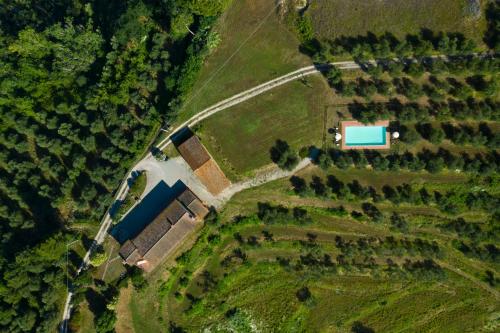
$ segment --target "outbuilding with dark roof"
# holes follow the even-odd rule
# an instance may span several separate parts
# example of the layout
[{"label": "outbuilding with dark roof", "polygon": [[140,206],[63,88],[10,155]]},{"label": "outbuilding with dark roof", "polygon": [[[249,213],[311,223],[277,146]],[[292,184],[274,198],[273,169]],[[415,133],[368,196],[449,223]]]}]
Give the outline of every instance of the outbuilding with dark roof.
[{"label": "outbuilding with dark roof", "polygon": [[207,162],[211,158],[204,146],[201,143],[197,136],[193,135],[178,146],[177,148],[182,156],[193,170],[197,169]]}]

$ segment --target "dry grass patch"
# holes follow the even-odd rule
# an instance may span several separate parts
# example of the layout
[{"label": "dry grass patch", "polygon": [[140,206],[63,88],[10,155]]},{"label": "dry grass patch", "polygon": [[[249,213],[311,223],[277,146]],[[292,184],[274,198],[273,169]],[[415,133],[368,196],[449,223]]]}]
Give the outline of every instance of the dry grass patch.
[{"label": "dry grass patch", "polygon": [[[429,29],[436,32],[459,32],[470,38],[474,39],[478,44],[482,44],[483,33],[486,27],[486,22],[483,12],[480,18],[474,18],[466,12],[470,1],[465,0],[347,0],[318,0],[312,2],[310,9],[314,29],[317,35],[324,38],[331,39],[346,36],[366,35],[367,31],[378,35],[389,32],[400,38],[408,34],[416,34],[422,29]],[[484,10],[486,1],[481,1]]]},{"label": "dry grass patch", "polygon": [[298,51],[299,43],[296,38],[279,19],[276,13],[276,2],[267,0],[235,0],[217,23],[216,30],[220,35],[221,43],[208,59],[202,69],[198,79],[186,104],[180,114],[180,120],[186,119],[205,108],[233,95],[279,76],[311,64],[310,59]]}]

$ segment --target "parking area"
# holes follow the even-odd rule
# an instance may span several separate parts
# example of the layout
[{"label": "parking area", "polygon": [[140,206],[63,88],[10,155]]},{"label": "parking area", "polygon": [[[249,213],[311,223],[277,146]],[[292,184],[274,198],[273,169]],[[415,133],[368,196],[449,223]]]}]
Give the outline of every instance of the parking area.
[{"label": "parking area", "polygon": [[217,208],[221,205],[222,201],[210,193],[197,177],[189,166],[182,157],[177,157],[164,161],[159,161],[153,157],[144,160],[138,165],[137,170],[145,170],[147,174],[147,185],[142,197],[143,199],[159,182],[164,181],[169,186],[174,186],[175,183],[180,180],[189,188],[208,206],[213,206]]}]

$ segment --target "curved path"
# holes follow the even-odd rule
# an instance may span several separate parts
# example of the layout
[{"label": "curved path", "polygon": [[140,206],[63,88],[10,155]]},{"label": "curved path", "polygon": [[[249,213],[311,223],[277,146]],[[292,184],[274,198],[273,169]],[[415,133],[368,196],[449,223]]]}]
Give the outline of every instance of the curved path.
[{"label": "curved path", "polygon": [[[310,75],[319,73],[334,66],[341,70],[348,70],[359,69],[361,66],[353,61],[344,61],[329,64],[315,65],[307,66],[274,79],[239,93],[217,103],[199,112],[170,132],[171,133],[175,133],[179,130],[186,127],[191,127],[216,113],[243,102],[254,97],[284,84]],[[164,149],[172,142],[169,136],[158,144],[158,149]]]},{"label": "curved path", "polygon": [[[362,66],[353,61],[343,61],[326,64],[307,66],[256,86],[219,102],[199,112],[180,125],[168,132],[168,137],[161,141],[157,146],[158,149],[163,150],[171,144],[171,135],[186,127],[191,127],[214,114],[245,101],[272,89],[287,83],[310,75],[319,73],[328,69],[334,66],[341,70],[349,70],[358,69]],[[91,246],[85,255],[76,273],[77,276],[89,263],[90,255],[97,246],[103,242],[112,223],[112,219],[108,210],[104,218]],[[137,169],[153,156],[149,152],[145,157],[134,166],[132,170],[122,182],[115,197],[115,201],[124,199],[128,191],[127,180],[132,175],[130,174]],[[60,332],[67,333],[67,324],[69,320],[71,312],[71,302],[73,293],[69,290],[65,305],[62,320],[60,328]],[[229,197],[237,190],[241,191],[251,185],[252,180],[245,186],[240,184],[238,188],[232,188]],[[376,60],[369,60],[365,62],[375,64]],[[437,55],[429,58],[440,58],[445,56]],[[274,177],[270,177],[268,181],[278,179]],[[259,180],[255,183],[260,184],[264,183]]]},{"label": "curved path", "polygon": [[[353,61],[346,61],[314,66],[307,66],[264,83],[228,98],[207,108],[196,114],[186,121],[172,130],[168,132],[169,136],[157,145],[158,149],[163,150],[171,144],[171,135],[186,127],[191,127],[210,116],[216,113],[238,104],[274,88],[309,75],[316,74],[333,66],[343,70],[360,69],[359,65]],[[108,210],[104,218],[91,246],[85,255],[75,275],[77,275],[88,266],[91,254],[97,246],[103,242],[112,223],[112,218]],[[138,170],[148,159],[152,158],[152,154],[148,153],[145,157],[134,166],[131,171],[122,182],[115,197],[115,201],[119,200],[123,200],[128,192],[127,180],[133,171]],[[60,327],[60,333],[67,333],[67,325],[70,318],[72,306],[71,301],[74,294],[68,289],[68,293],[64,308],[62,321]],[[231,194],[225,193],[226,198],[234,194],[234,187]],[[241,189],[247,188],[251,184],[246,184],[246,186],[242,186]],[[277,178],[271,177],[270,181]],[[262,184],[259,180],[258,184]]]},{"label": "curved path", "polygon": [[491,293],[495,298],[495,299],[500,300],[500,292],[494,288],[489,285],[488,283],[484,282],[460,269],[450,265],[447,263],[440,260],[436,260],[436,261],[440,266],[453,272],[459,275],[473,283],[487,292]]}]

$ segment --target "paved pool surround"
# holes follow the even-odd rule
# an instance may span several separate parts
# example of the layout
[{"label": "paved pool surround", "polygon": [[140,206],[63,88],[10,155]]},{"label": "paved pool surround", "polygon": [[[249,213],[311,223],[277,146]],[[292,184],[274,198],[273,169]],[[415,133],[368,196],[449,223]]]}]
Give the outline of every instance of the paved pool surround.
[{"label": "paved pool surround", "polygon": [[341,149],[345,150],[354,149],[390,149],[390,134],[387,129],[389,125],[389,121],[378,121],[369,125],[365,125],[357,121],[342,121],[341,124],[342,137],[341,145]]}]

